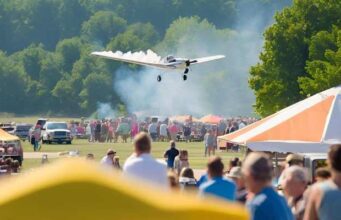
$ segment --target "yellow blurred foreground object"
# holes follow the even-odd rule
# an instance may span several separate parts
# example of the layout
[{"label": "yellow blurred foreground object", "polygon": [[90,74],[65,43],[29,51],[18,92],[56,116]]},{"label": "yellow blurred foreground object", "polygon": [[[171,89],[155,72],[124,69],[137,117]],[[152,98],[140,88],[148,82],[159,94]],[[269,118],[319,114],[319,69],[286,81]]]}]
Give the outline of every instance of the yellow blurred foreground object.
[{"label": "yellow blurred foreground object", "polygon": [[69,220],[123,219],[127,220],[140,219],[182,219],[186,220],[191,219],[212,219],[216,220],[220,219],[241,220],[248,219],[248,215],[245,209],[237,205],[223,202],[216,200],[200,200],[191,195],[181,195],[175,192],[163,192],[157,189],[151,188],[142,183],[128,181],[114,171],[104,171],[96,164],[80,159],[66,159],[36,170],[36,171],[8,179],[0,179],[0,215],[2,220],[12,219],[33,220]]}]

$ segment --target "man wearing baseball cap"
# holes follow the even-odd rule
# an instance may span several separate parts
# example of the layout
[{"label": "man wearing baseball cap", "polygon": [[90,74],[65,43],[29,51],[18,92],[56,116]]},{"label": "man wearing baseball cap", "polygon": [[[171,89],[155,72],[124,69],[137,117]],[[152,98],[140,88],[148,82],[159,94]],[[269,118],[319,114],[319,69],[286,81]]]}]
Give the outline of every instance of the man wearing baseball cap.
[{"label": "man wearing baseball cap", "polygon": [[113,158],[115,157],[116,153],[113,149],[108,149],[107,154],[101,159],[100,164],[105,165],[112,167],[113,167]]},{"label": "man wearing baseball cap", "polygon": [[247,198],[247,194],[248,194],[246,189],[244,179],[243,181],[241,167],[237,166],[232,168],[227,176],[228,178],[232,179],[235,183],[237,187],[237,191],[236,200],[244,204],[245,203]]}]

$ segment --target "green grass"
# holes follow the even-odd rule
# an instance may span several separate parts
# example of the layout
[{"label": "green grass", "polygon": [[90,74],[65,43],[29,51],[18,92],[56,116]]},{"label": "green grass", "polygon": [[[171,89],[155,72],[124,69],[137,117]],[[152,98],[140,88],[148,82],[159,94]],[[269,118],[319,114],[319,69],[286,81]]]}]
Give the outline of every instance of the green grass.
[{"label": "green grass", "polygon": [[[79,150],[81,155],[84,156],[88,153],[92,153],[95,155],[95,159],[98,161],[106,154],[107,149],[111,148],[115,150],[120,158],[121,166],[125,160],[133,151],[133,147],[131,143],[90,143],[86,140],[75,139],[71,145],[61,144],[44,144],[41,149],[42,152],[59,152],[75,150]],[[184,149],[188,150],[189,154],[189,161],[192,168],[199,169],[205,169],[206,164],[208,158],[204,158],[204,146],[202,142],[192,142],[188,143],[181,142],[177,143],[177,149]],[[169,143],[165,142],[154,142],[152,146],[152,155],[156,158],[162,158],[164,152],[168,149]],[[235,157],[241,157],[244,155],[241,153],[234,153],[223,151],[216,151],[216,155],[222,157],[226,166],[230,158]],[[23,165],[24,170],[29,169],[39,166],[41,159],[25,159]],[[22,142],[24,148],[24,152],[32,152],[33,150],[32,145],[26,141],[27,142]]]}]

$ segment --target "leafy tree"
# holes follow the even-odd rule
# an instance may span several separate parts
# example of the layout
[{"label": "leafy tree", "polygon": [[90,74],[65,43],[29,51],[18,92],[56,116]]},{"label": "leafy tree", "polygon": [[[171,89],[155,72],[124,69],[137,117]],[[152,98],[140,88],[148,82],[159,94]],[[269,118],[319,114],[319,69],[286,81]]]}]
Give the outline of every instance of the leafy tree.
[{"label": "leafy tree", "polygon": [[25,112],[25,107],[18,108],[18,103],[23,106],[25,106],[26,94],[25,95],[26,83],[26,78],[22,68],[10,60],[4,53],[0,51],[0,95],[1,93],[0,100],[0,112],[16,112],[21,113]]},{"label": "leafy tree", "polygon": [[83,109],[85,109],[89,112],[93,112],[97,107],[98,102],[107,102],[111,101],[112,87],[112,80],[108,75],[101,73],[90,73],[84,81],[84,88],[80,94],[81,97],[83,101],[81,105]]},{"label": "leafy tree", "polygon": [[66,72],[70,72],[72,69],[73,63],[79,59],[81,55],[82,45],[83,47],[81,40],[78,38],[72,38],[70,39],[66,39],[58,43],[56,48],[56,52],[60,54],[62,58],[63,66],[63,70]]},{"label": "leafy tree", "polygon": [[119,34],[114,38],[113,38],[109,44],[108,43],[107,49],[115,51],[118,50],[125,51],[123,52],[129,51],[133,51],[146,50],[151,48],[157,43],[159,39],[159,35],[152,25],[149,23],[145,24],[141,23],[135,23],[137,24],[130,25],[124,33]]},{"label": "leafy tree", "polygon": [[83,1],[77,0],[59,0],[60,4],[58,10],[60,30],[61,34],[60,32],[62,38],[71,38],[77,36],[79,36],[81,28],[82,23],[86,21],[89,18],[90,14],[86,7],[86,5]]},{"label": "leafy tree", "polygon": [[309,76],[299,78],[300,87],[304,95],[311,95],[316,93],[341,84],[341,31],[338,27],[334,27],[332,32],[322,31],[313,36],[311,42],[309,49],[309,55],[310,59],[307,63],[306,69]]},{"label": "leafy tree", "polygon": [[102,44],[102,45],[106,45],[112,37],[125,30],[127,23],[124,19],[118,16],[113,12],[109,11],[100,11],[91,16],[89,20],[82,25],[82,32],[85,38],[86,39],[91,42],[98,42]]},{"label": "leafy tree", "polygon": [[319,32],[324,30],[328,31],[332,30],[333,25],[340,26],[341,21],[339,16],[341,11],[341,4],[339,1],[327,0],[295,0],[293,6],[285,9],[274,17],[276,22],[265,32],[265,42],[264,49],[260,56],[261,62],[251,68],[250,86],[255,91],[256,97],[255,109],[260,115],[265,116],[281,109],[304,98],[300,91],[298,78],[307,76],[306,63],[309,57],[309,47],[312,36]]}]

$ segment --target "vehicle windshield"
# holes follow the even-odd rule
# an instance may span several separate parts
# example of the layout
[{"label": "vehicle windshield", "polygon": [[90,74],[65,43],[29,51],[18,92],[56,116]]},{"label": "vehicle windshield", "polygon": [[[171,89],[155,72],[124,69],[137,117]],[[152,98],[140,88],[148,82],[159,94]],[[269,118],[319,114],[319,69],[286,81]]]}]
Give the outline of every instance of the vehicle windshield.
[{"label": "vehicle windshield", "polygon": [[33,126],[17,126],[16,129],[18,131],[27,131]]},{"label": "vehicle windshield", "polygon": [[65,123],[52,123],[47,125],[47,129],[67,129],[67,124]]},{"label": "vehicle windshield", "polygon": [[14,127],[6,127],[2,128],[4,131],[13,131],[14,129]]}]

